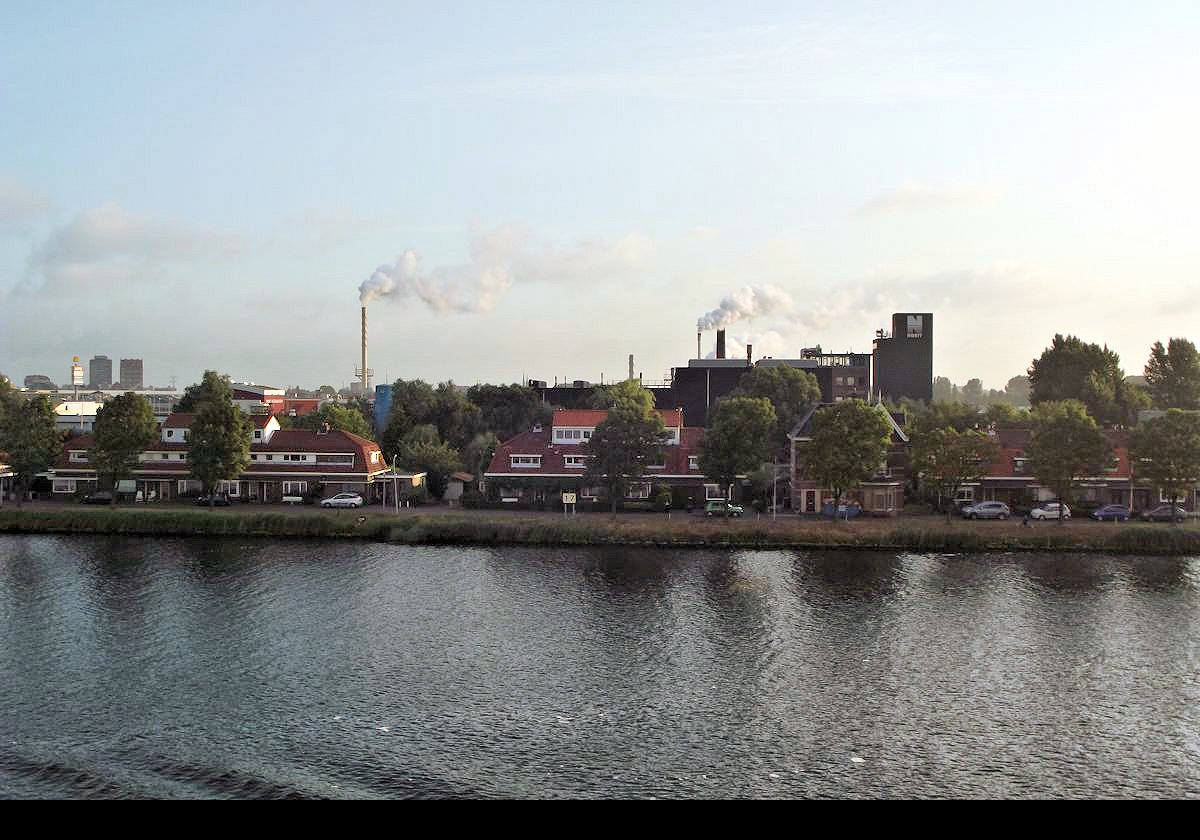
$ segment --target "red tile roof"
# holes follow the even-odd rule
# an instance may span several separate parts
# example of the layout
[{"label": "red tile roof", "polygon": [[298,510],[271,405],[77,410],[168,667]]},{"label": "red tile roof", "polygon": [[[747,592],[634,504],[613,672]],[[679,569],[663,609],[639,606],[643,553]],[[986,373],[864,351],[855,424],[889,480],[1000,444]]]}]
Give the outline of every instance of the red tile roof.
[{"label": "red tile roof", "polygon": [[[536,475],[583,475],[584,468],[565,466],[565,455],[585,455],[585,445],[551,444],[551,430],[545,429],[539,432],[525,432],[501,444],[497,449],[485,474]],[[657,475],[688,476],[700,477],[703,473],[698,469],[688,470],[689,455],[696,455],[705,430],[701,428],[686,427],[682,429],[680,445],[663,447],[664,465],[663,469],[647,469],[643,476],[650,481]],[[541,455],[540,467],[512,467],[510,458],[514,455]]]},{"label": "red tile roof", "polygon": [[165,428],[189,428],[196,414],[192,413],[171,413],[163,422],[162,426]]}]

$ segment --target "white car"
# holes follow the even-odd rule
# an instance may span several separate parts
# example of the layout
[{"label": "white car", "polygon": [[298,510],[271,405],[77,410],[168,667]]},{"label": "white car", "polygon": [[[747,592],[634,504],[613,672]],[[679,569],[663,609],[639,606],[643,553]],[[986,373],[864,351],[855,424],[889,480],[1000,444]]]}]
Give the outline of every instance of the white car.
[{"label": "white car", "polygon": [[1047,502],[1042,504],[1030,511],[1030,517],[1036,520],[1059,519],[1061,507],[1062,520],[1071,519],[1071,511],[1067,505],[1056,502]]},{"label": "white car", "polygon": [[320,504],[322,508],[358,508],[364,504],[364,500],[360,495],[352,493],[340,493],[332,497],[322,500]]}]

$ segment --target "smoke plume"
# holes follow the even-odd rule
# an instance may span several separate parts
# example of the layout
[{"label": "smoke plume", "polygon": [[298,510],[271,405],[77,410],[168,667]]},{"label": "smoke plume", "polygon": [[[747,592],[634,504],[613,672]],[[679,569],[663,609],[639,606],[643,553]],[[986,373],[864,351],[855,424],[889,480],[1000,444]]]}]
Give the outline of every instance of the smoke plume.
[{"label": "smoke plume", "polygon": [[787,293],[772,285],[765,285],[756,287],[745,287],[721,300],[717,308],[700,317],[696,325],[699,331],[724,328],[739,321],[765,315],[773,316],[788,315],[793,311],[793,301]]},{"label": "smoke plume", "polygon": [[470,248],[470,264],[438,267],[428,272],[422,269],[420,256],[414,250],[407,250],[391,265],[381,265],[359,288],[361,305],[365,305],[376,299],[417,297],[438,315],[453,312],[489,312],[513,284],[512,260],[517,250],[516,235],[505,228],[473,239]]}]

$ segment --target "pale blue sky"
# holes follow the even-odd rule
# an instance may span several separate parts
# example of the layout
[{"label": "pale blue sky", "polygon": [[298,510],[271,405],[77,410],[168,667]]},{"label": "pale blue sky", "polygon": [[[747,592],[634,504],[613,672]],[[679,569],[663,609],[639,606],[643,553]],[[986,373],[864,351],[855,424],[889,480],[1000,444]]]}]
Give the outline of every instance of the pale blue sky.
[{"label": "pale blue sky", "polygon": [[793,302],[729,325],[730,338],[783,357],[808,344],[863,352],[894,310],[935,312],[935,373],[1000,388],[1062,331],[1115,347],[1129,373],[1140,373],[1152,341],[1180,335],[1196,340],[1200,121],[1197,3],[919,3],[89,4],[0,4],[0,308],[0,370],[16,380],[36,371],[62,382],[72,355],[143,356],[148,382],[194,381],[206,367],[274,385],[347,383],[358,360],[358,286],[409,249],[420,255],[419,269],[384,272],[397,292],[370,304],[370,350],[377,381],[416,377],[463,382],[623,376],[629,352],[648,380],[695,354],[695,321],[741,288],[774,286]]}]

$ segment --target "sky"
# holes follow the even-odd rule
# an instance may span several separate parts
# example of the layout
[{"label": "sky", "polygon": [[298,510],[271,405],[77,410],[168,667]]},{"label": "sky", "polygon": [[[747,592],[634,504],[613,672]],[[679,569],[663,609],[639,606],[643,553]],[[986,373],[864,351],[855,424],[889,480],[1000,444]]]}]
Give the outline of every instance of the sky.
[{"label": "sky", "polygon": [[0,3],[0,371],[18,382],[34,372],[65,382],[72,356],[143,357],[148,385],[190,384],[208,369],[279,387],[349,384],[360,361],[360,300],[368,301],[370,365],[376,382],[416,378],[461,383],[624,378],[629,354],[648,383],[695,356],[697,325],[726,325],[731,353],[796,357],[803,346],[864,353],[894,312],[933,312],[934,374],[1001,389],[1062,332],[1114,348],[1128,374],[1140,374],[1154,342],[1178,335],[1198,341],[1200,242],[1200,97],[1200,3],[757,3],[644,2],[500,3]]}]

